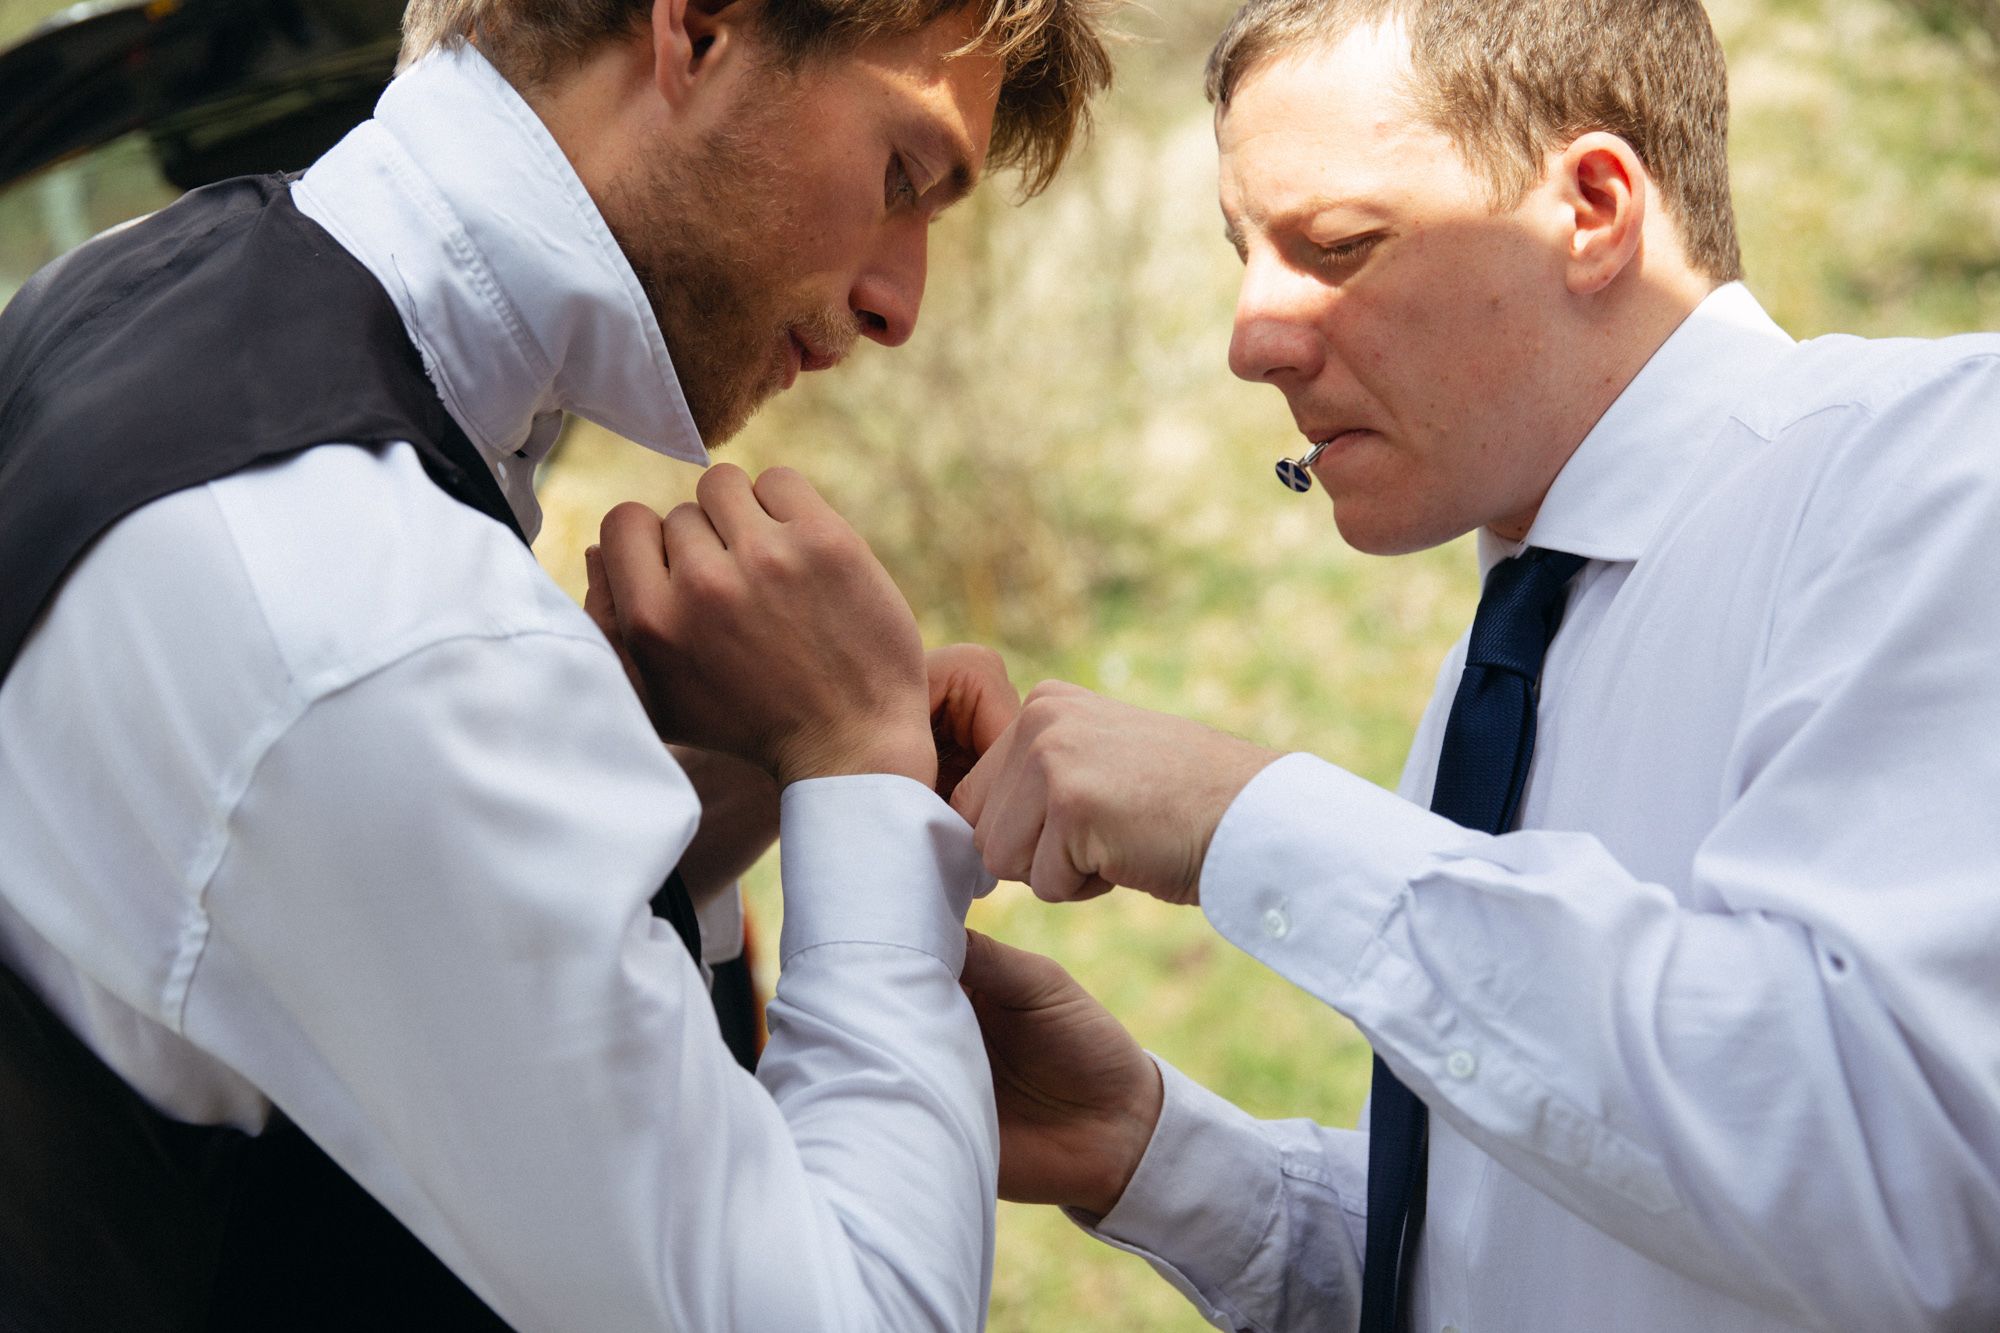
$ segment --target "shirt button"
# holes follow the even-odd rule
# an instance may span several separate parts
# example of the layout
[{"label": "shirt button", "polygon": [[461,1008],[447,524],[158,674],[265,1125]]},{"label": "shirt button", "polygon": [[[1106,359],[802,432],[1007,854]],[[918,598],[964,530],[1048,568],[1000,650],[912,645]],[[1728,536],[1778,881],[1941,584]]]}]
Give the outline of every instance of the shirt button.
[{"label": "shirt button", "polygon": [[1463,1080],[1471,1078],[1478,1067],[1475,1057],[1469,1051],[1459,1050],[1451,1053],[1446,1060],[1446,1070],[1452,1077]]},{"label": "shirt button", "polygon": [[1283,939],[1288,935],[1290,928],[1289,918],[1281,907],[1274,907],[1265,911],[1262,918],[1263,927],[1267,935],[1273,939]]}]

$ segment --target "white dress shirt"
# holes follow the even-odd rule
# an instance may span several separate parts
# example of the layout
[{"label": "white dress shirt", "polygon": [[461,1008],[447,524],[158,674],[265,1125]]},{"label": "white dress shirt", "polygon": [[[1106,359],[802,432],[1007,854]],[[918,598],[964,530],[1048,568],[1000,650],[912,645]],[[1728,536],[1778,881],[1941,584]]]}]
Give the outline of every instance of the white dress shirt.
[{"label": "white dress shirt", "polygon": [[[1253,780],[1221,821],[1202,873],[1203,910],[1226,937],[1351,1018],[1431,1111],[1428,1210],[1414,1283],[1413,1328],[1562,1333],[2000,1328],[2000,541],[2000,336],[1874,343],[1838,336],[1795,345],[1734,284],[1713,294],[1655,355],[1560,472],[1524,544],[1586,555],[1543,674],[1538,741],[1520,831],[1497,837],[1464,830],[1425,809],[1465,644],[1445,662],[1397,797],[1309,755],[1282,758]],[[1161,1125],[1133,1183],[1098,1233],[1147,1256],[1219,1326],[1265,1330],[1354,1327],[1365,1221],[1366,1136],[1300,1121],[1260,1123],[1169,1070]],[[1484,535],[1482,567],[1515,551]]]},{"label": "white dress shirt", "polygon": [[[921,785],[888,775],[795,783],[782,797],[785,916],[769,1046],[753,1079],[721,1042],[700,970],[647,905],[696,829],[697,799],[651,728],[608,644],[508,531],[443,494],[400,445],[320,448],[157,501],[116,525],[79,562],[0,691],[0,952],[113,1068],[172,1116],[257,1130],[278,1105],[506,1318],[521,1329],[641,1330],[967,1329],[982,1323],[990,1281],[997,1142],[987,1065],[973,1016],[957,985],[966,901],[985,880],[964,821]],[[391,85],[376,114],[304,176],[294,196],[388,288],[441,391],[533,531],[532,469],[571,410],[684,459],[704,456],[649,306],[586,193],[531,110],[470,50],[430,59]]]}]

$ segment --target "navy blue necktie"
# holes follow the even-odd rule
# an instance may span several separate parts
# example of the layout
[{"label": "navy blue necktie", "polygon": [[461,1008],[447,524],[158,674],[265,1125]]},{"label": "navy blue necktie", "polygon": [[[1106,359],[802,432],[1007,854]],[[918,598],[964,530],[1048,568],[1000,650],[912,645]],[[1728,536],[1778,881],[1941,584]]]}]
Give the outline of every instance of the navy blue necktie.
[{"label": "navy blue necktie", "polygon": [[[1497,834],[1513,828],[1533,751],[1539,679],[1547,649],[1561,618],[1568,583],[1585,561],[1582,556],[1534,549],[1496,565],[1488,575],[1469,638],[1465,668],[1446,723],[1431,808],[1463,826]],[[1377,1056],[1373,1068],[1361,1333],[1399,1333],[1406,1315],[1405,1292],[1424,1215],[1428,1119],[1426,1105],[1405,1087]]]}]

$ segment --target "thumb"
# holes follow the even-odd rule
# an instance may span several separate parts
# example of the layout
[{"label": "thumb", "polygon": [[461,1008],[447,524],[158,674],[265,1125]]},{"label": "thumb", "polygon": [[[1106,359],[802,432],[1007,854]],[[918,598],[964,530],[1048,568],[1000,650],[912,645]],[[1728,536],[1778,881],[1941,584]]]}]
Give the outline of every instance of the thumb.
[{"label": "thumb", "polygon": [[981,1004],[998,1009],[1037,1009],[1072,982],[1059,963],[1042,955],[1011,946],[968,928],[966,958],[959,984]]},{"label": "thumb", "polygon": [[949,803],[969,825],[977,828],[984,814],[993,785],[1003,770],[1013,746],[1015,731],[1010,727],[1001,733],[960,781],[952,792]]},{"label": "thumb", "polygon": [[932,650],[925,655],[932,712],[943,722],[952,740],[975,756],[983,754],[1004,731],[1021,709],[1019,695],[1008,677],[1003,659],[993,650],[974,644],[958,644]]},{"label": "thumb", "polygon": [[601,550],[597,545],[590,545],[584,553],[587,585],[583,606],[586,613],[614,645],[620,644],[616,614],[616,608],[609,581],[605,572]]},{"label": "thumb", "polygon": [[991,969],[990,952],[993,942],[990,938],[977,931],[965,928],[966,951],[959,979],[961,987],[969,992],[977,990]]}]

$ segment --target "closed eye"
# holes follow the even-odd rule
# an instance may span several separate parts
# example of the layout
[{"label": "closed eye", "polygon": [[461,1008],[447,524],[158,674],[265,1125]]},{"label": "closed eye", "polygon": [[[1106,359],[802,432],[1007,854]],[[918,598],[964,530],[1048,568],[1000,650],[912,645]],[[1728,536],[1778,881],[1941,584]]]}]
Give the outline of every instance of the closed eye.
[{"label": "closed eye", "polygon": [[914,208],[919,197],[919,191],[901,154],[893,153],[890,158],[885,180],[885,202],[890,209]]},{"label": "closed eye", "polygon": [[1313,247],[1322,266],[1337,268],[1351,267],[1364,258],[1385,238],[1382,233],[1371,233],[1327,245],[1317,245]]}]

